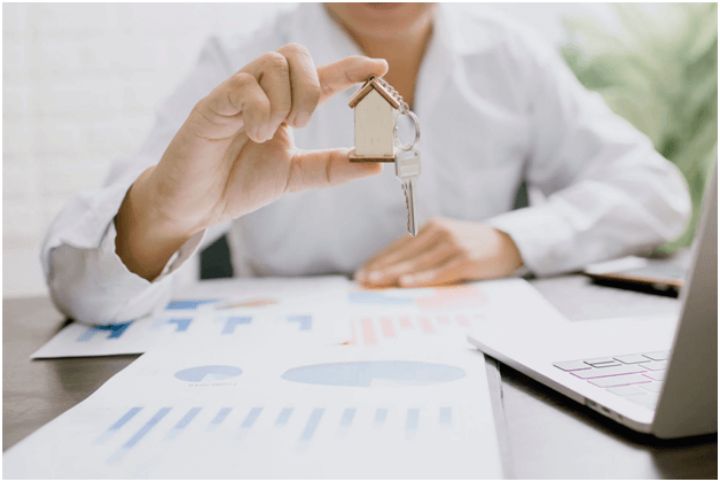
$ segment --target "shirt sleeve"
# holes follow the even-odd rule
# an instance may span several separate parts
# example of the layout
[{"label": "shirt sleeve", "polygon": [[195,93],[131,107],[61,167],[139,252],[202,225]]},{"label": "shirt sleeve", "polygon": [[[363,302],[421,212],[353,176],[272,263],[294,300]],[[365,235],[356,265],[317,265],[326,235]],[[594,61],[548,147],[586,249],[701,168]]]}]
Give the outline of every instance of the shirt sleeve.
[{"label": "shirt sleeve", "polygon": [[41,251],[41,259],[46,280],[52,300],[62,313],[81,322],[100,324],[127,321],[150,313],[169,299],[173,277],[200,248],[205,238],[204,233],[200,233],[189,240],[171,257],[161,274],[154,281],[149,281],[128,270],[116,253],[114,219],[129,188],[141,172],[158,162],[167,146],[196,102],[228,75],[221,44],[212,38],[202,50],[197,65],[158,111],[157,120],[147,139],[136,154],[114,161],[105,186],[97,190],[81,193],[65,205],[48,230]]},{"label": "shirt sleeve", "polygon": [[523,57],[516,71],[526,87],[528,115],[532,138],[527,161],[525,177],[529,187],[539,190],[546,198],[542,203],[500,215],[488,221],[491,225],[510,235],[517,245],[527,267],[539,276],[579,269],[590,262],[646,251],[680,235],[687,225],[691,208],[687,185],[679,170],[655,151],[649,139],[619,116],[613,113],[598,94],[589,92],[582,86],[556,52],[538,42],[523,46]]}]

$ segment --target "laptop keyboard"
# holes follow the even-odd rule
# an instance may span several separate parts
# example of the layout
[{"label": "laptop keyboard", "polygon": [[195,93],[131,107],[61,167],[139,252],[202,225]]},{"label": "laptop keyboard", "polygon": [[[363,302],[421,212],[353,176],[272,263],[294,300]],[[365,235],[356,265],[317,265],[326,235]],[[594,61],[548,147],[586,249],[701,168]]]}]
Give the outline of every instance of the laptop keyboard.
[{"label": "laptop keyboard", "polygon": [[589,383],[651,409],[655,409],[665,376],[668,361],[669,351],[650,352],[558,362],[552,364],[557,368]]}]

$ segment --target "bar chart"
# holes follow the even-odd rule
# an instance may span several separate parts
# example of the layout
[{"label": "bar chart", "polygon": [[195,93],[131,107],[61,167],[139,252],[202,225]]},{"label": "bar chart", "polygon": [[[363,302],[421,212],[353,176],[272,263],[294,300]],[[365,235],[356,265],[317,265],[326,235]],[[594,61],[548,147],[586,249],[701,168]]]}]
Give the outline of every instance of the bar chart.
[{"label": "bar chart", "polygon": [[119,413],[116,418],[96,439],[95,445],[108,447],[108,461],[113,462],[128,455],[131,450],[143,446],[145,439],[153,437],[154,450],[163,450],[158,441],[175,441],[186,435],[195,439],[206,439],[209,445],[215,437],[223,438],[230,436],[251,444],[253,432],[259,430],[258,436],[267,437],[295,445],[298,450],[303,450],[320,433],[327,437],[343,440],[353,436],[353,430],[359,430],[364,438],[370,433],[378,437],[394,436],[405,440],[413,438],[426,429],[437,434],[437,430],[448,429],[453,426],[457,408],[449,405],[432,407],[424,406],[344,406],[314,406],[310,407],[282,406],[268,407],[256,405],[242,406],[131,406]]},{"label": "bar chart", "polygon": [[203,306],[216,303],[220,300],[217,299],[180,299],[176,300],[173,300],[168,303],[165,308],[167,310],[196,310]]},{"label": "bar chart", "polygon": [[224,336],[230,336],[239,333],[239,327],[248,326],[258,323],[279,328],[284,326],[292,328],[302,332],[308,332],[313,329],[315,318],[313,314],[307,313],[292,313],[286,314],[283,313],[279,314],[250,315],[242,314],[227,314],[213,315],[214,322],[219,328],[219,335]]},{"label": "bar chart", "polygon": [[178,380],[186,382],[206,382],[224,380],[239,377],[242,373],[242,369],[236,366],[224,365],[208,365],[204,366],[196,366],[183,369],[176,372],[173,376]]},{"label": "bar chart", "polygon": [[389,342],[410,338],[422,338],[455,333],[463,334],[475,323],[481,322],[487,318],[482,312],[468,312],[464,313],[425,314],[413,313],[385,314],[378,315],[370,314],[363,316],[355,317],[350,320],[351,327],[350,338],[345,344],[355,346],[376,346]]},{"label": "bar chart", "polygon": [[134,321],[128,321],[126,322],[113,324],[101,325],[86,328],[75,341],[82,342],[91,342],[96,336],[111,340],[114,339],[120,339]]},{"label": "bar chart", "polygon": [[461,285],[444,287],[415,289],[371,289],[355,290],[348,293],[347,300],[351,305],[382,308],[384,309],[396,307],[412,307],[422,310],[449,310],[474,309],[482,307],[487,301],[487,297],[480,286],[474,285]]},{"label": "bar chart", "polygon": [[327,363],[303,366],[289,369],[281,377],[288,381],[313,385],[357,387],[390,386],[415,386],[432,385],[451,382],[465,377],[465,371],[460,368],[444,364],[415,361],[395,360],[375,360],[369,361]]}]

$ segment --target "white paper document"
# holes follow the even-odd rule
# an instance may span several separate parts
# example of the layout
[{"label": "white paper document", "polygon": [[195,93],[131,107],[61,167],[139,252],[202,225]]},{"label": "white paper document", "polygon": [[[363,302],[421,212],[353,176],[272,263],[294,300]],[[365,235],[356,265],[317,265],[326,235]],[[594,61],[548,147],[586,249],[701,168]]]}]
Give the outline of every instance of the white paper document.
[{"label": "white paper document", "polygon": [[335,305],[344,303],[349,283],[343,276],[309,278],[268,278],[207,281],[181,288],[161,311],[144,318],[115,324],[92,326],[75,322],[65,327],[48,342],[33,354],[32,358],[48,358],[94,356],[143,353],[155,347],[187,339],[214,337],[220,340],[230,337],[246,337],[271,330],[285,331],[306,337],[311,334],[318,340],[333,340],[346,338],[350,328],[344,320],[338,320],[338,314],[344,312]]},{"label": "white paper document", "polygon": [[468,333],[481,326],[511,325],[531,319],[542,320],[546,323],[564,321],[564,317],[527,282],[521,279],[506,279],[435,288],[364,290],[356,286],[348,293],[348,307],[350,327],[350,344],[365,346],[381,345],[399,340],[416,341],[439,339],[448,336],[454,337],[456,341],[464,341]]},{"label": "white paper document", "polygon": [[445,287],[416,289],[363,289],[341,277],[286,279],[278,278],[226,280],[201,282],[179,291],[162,311],[143,319],[105,326],[90,326],[72,322],[34,354],[32,358],[75,357],[143,353],[153,348],[177,341],[213,337],[219,340],[244,338],[275,330],[323,342],[344,341],[351,345],[372,346],[402,340],[425,340],[451,335],[462,341],[466,334],[479,324],[498,323],[506,324],[529,317],[561,320],[561,315],[526,281],[518,279],[490,281]]},{"label": "white paper document", "polygon": [[377,344],[321,346],[298,342],[292,336],[176,343],[165,349],[156,349],[143,356],[100,388],[96,393],[9,450],[4,457],[4,476],[11,478],[318,478],[330,477],[343,478],[500,478],[502,473],[483,355],[464,344],[431,342],[446,338],[441,336],[419,341]]}]

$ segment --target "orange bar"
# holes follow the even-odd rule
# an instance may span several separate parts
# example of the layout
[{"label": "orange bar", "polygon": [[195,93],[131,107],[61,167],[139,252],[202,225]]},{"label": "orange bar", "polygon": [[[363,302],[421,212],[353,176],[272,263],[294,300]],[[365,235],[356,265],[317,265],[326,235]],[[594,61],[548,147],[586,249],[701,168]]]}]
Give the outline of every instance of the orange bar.
[{"label": "orange bar", "polygon": [[390,338],[395,337],[396,333],[395,334],[395,329],[392,322],[392,319],[384,317],[380,319],[381,329],[384,336]]},{"label": "orange bar", "polygon": [[431,322],[429,318],[422,316],[424,317],[418,317],[419,322],[422,330],[426,333],[433,333],[434,329]]},{"label": "orange bar", "polygon": [[372,319],[367,318],[362,320],[363,326],[363,332],[364,340],[365,344],[370,345],[377,343],[377,339],[373,325]]},{"label": "orange bar", "polygon": [[409,329],[413,327],[412,322],[410,316],[406,315],[401,315],[399,318],[400,327],[405,329]]}]

